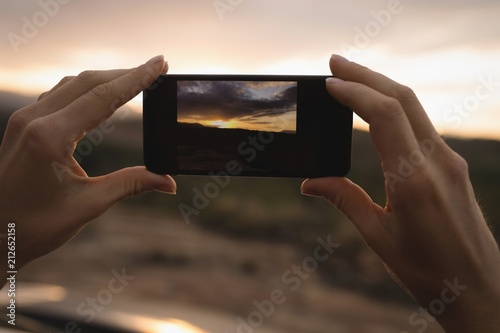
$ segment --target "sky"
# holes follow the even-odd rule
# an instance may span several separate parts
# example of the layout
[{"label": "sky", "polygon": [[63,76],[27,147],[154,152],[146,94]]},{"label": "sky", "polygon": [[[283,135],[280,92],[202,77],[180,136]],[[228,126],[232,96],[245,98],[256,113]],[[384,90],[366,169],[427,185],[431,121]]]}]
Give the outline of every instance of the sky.
[{"label": "sky", "polygon": [[179,122],[198,123],[207,126],[221,128],[235,128],[273,132],[296,132],[297,104],[297,82],[238,81],[177,81],[177,118]]},{"label": "sky", "polygon": [[[131,0],[62,0],[16,1],[0,0],[0,90],[37,95],[57,84],[65,75],[76,75],[86,69],[126,68],[135,66],[158,54],[164,54],[169,63],[170,73],[261,74],[329,74],[328,59],[332,53],[338,53],[386,75],[414,89],[440,133],[456,136],[500,138],[500,19],[500,2],[496,0],[335,0],[145,0],[141,1]],[[140,111],[140,97],[129,105]],[[366,128],[362,121],[356,118],[355,127]]]}]

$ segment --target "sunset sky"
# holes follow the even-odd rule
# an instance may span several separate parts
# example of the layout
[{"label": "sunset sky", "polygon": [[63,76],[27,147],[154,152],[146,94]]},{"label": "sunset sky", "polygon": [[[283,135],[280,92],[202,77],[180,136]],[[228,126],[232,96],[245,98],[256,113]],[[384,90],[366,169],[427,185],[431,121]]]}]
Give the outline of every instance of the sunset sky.
[{"label": "sunset sky", "polygon": [[[67,75],[75,75],[86,69],[103,69],[135,66],[158,54],[164,54],[169,63],[171,73],[329,74],[328,60],[331,53],[338,53],[383,73],[415,90],[440,132],[459,136],[500,138],[500,2],[496,0],[369,0],[364,1],[332,0],[181,0],[135,1],[130,0],[86,1],[66,0],[14,1],[0,0],[0,90],[35,95],[49,89]],[[131,104],[140,111],[140,99]],[[361,120],[356,120],[356,126],[363,127]]]},{"label": "sunset sky", "polygon": [[178,81],[177,108],[177,118],[179,122],[194,123],[199,123],[206,126],[221,128],[236,128],[271,132],[296,132],[297,104],[297,82],[267,82],[245,81]]}]

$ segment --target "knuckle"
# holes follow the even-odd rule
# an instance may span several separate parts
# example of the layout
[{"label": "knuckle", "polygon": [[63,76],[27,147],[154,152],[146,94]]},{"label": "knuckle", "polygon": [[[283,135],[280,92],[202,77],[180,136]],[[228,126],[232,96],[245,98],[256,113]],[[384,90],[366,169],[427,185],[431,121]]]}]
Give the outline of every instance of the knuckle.
[{"label": "knuckle", "polygon": [[75,79],[75,76],[66,76],[62,78],[60,82],[53,88],[57,88],[62,86],[71,81]]},{"label": "knuckle", "polygon": [[404,115],[404,111],[400,103],[397,99],[389,97],[383,99],[379,101],[377,107],[382,111],[385,118],[399,118]]},{"label": "knuckle", "polygon": [[140,182],[136,180],[137,181],[132,182],[126,190],[127,196],[129,197],[133,197],[142,193],[145,191],[145,185]]},{"label": "knuckle", "polygon": [[452,179],[457,180],[467,179],[469,174],[469,169],[468,162],[461,156],[457,152],[451,151],[449,155],[445,159],[445,171]]},{"label": "knuckle", "polygon": [[[133,197],[138,195],[147,191],[148,187],[146,183],[139,179],[132,177],[128,179],[128,181],[123,184],[122,197],[122,199]],[[126,168],[129,169],[131,168]]]},{"label": "knuckle", "polygon": [[467,161],[457,153],[451,150],[443,154],[442,161],[434,162],[427,158],[422,164],[418,165],[410,175],[402,180],[402,184],[395,185],[396,194],[393,198],[394,206],[398,207],[403,206],[416,197],[422,198],[421,202],[437,202],[442,200],[444,193],[450,190],[450,183],[461,188],[468,186],[469,178],[469,169]]},{"label": "knuckle", "polygon": [[395,87],[395,92],[398,98],[398,100],[410,101],[418,99],[413,89],[405,85],[397,84],[396,89]]},{"label": "knuckle", "polygon": [[91,95],[95,98],[99,100],[106,100],[112,97],[113,93],[111,86],[108,84],[102,84],[93,88],[90,92]]},{"label": "knuckle", "polygon": [[41,93],[37,99],[37,101],[40,101],[46,97],[49,93],[49,91],[46,91],[42,93],[42,95]]},{"label": "knuckle", "polygon": [[47,97],[60,88],[65,85],[69,82],[75,79],[75,76],[66,76],[57,83],[59,84],[56,85],[50,90],[43,93],[38,97],[37,101],[40,101]]},{"label": "knuckle", "polygon": [[84,81],[91,81],[96,77],[97,73],[97,71],[93,70],[88,70],[81,72],[77,77],[79,80]]},{"label": "knuckle", "polygon": [[64,78],[60,80],[58,84],[57,83],[56,87],[61,86],[67,83],[75,78],[74,76],[65,76]]},{"label": "knuckle", "polygon": [[30,118],[28,117],[26,112],[23,112],[23,110],[19,110],[19,111],[14,112],[10,117],[7,124],[7,128],[17,131],[21,130],[26,127],[26,125],[30,122]]},{"label": "knuckle", "polygon": [[47,139],[49,135],[47,135],[48,129],[45,123],[39,118],[28,123],[24,128],[23,134],[26,141],[28,147],[37,147],[44,146],[44,143]]}]

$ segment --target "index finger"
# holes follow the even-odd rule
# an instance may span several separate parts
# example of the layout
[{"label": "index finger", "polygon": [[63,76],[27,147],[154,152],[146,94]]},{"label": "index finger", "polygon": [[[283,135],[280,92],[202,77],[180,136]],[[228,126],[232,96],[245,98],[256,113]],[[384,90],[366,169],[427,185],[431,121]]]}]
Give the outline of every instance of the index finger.
[{"label": "index finger", "polygon": [[51,114],[50,117],[54,117],[54,122],[59,125],[60,131],[64,138],[71,138],[80,133],[85,132],[97,126],[112,115],[117,109],[145,89],[146,89],[157,79],[165,65],[163,56],[158,56],[150,60],[146,63],[109,82],[96,86],[89,91],[78,98],[59,112]]},{"label": "index finger", "polygon": [[76,99],[89,91],[93,88],[99,85],[113,80],[126,74],[131,69],[115,69],[117,70],[97,71],[85,71],[76,76],[71,76],[63,78],[59,83],[50,90],[41,95],[37,103],[39,107],[38,116],[47,115],[51,113],[56,112],[60,109],[70,104]]},{"label": "index finger", "polygon": [[333,75],[342,79],[363,84],[387,96],[395,98],[400,102],[413,130],[418,140],[433,138],[438,134],[425,111],[414,92],[409,88],[381,74],[354,62],[352,62],[338,55],[332,55],[330,62],[330,67]]},{"label": "index finger", "polygon": [[329,92],[334,98],[351,109],[370,125],[370,133],[379,155],[385,167],[391,170],[396,170],[400,156],[407,156],[413,151],[420,149],[418,143],[408,119],[401,105],[396,99],[387,96],[361,83],[345,81],[337,78],[329,78],[326,85]]}]

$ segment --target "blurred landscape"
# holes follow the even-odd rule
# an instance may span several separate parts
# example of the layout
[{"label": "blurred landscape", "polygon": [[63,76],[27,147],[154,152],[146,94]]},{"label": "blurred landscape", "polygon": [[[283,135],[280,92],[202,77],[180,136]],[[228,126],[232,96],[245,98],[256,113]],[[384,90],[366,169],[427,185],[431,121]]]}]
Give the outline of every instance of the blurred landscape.
[{"label": "blurred landscape", "polygon": [[[417,332],[417,328],[409,324],[409,317],[417,308],[413,302],[389,277],[382,264],[366,246],[350,222],[324,201],[300,195],[299,189],[302,179],[273,179],[233,177],[204,208],[186,218],[180,211],[181,205],[195,206],[193,201],[197,191],[203,192],[206,184],[214,181],[209,177],[175,176],[179,188],[175,196],[151,193],[127,200],[117,205],[93,222],[70,242],[53,253],[30,264],[19,275],[20,280],[58,284],[93,295],[107,283],[110,270],[123,267],[137,277],[115,302],[126,298],[162,301],[221,311],[235,317],[246,318],[256,308],[253,302],[268,299],[273,289],[289,290],[289,286],[283,284],[283,274],[312,255],[318,244],[318,237],[325,240],[329,237],[339,245],[327,260],[318,264],[318,269],[303,280],[297,290],[286,294],[287,299],[264,324],[269,327],[289,332]],[[498,230],[500,215],[498,196],[500,185],[500,141],[448,139],[449,145],[468,160],[473,185],[490,224]],[[142,122],[137,116],[120,119],[119,114],[111,119],[115,125],[114,132],[105,135],[102,143],[94,146],[91,154],[83,157],[82,165],[90,176],[102,175],[127,166],[142,165]],[[355,131],[353,135],[352,169],[348,177],[360,185],[382,206],[385,202],[384,183],[379,162],[367,132]],[[34,99],[0,92],[0,126],[2,137],[10,113]],[[428,332],[442,332],[435,325],[429,324]],[[500,234],[495,232],[498,241]]]}]

